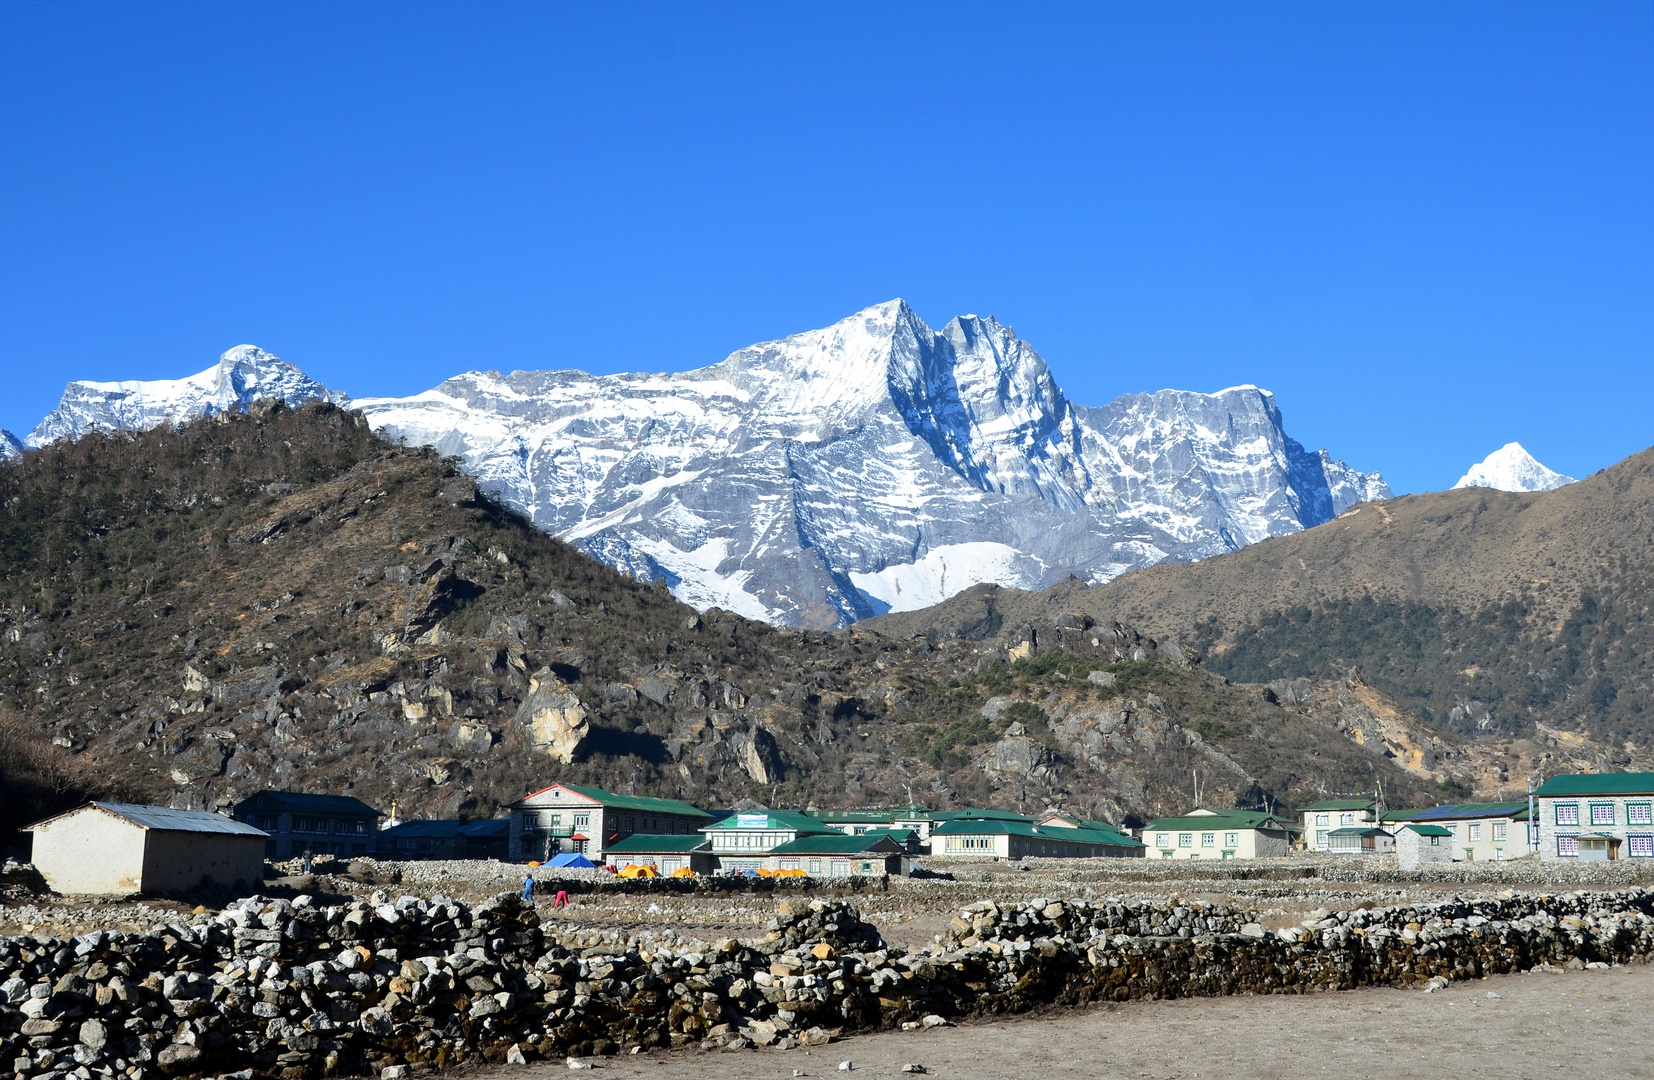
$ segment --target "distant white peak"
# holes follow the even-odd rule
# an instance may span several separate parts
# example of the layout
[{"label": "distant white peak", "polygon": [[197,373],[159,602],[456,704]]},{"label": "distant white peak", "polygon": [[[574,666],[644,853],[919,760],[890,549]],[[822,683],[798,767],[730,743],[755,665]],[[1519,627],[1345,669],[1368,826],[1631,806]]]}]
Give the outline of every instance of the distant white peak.
[{"label": "distant white peak", "polygon": [[22,443],[10,430],[0,429],[0,461],[8,460],[20,456],[24,448]]},{"label": "distant white peak", "polygon": [[1515,492],[1552,490],[1574,482],[1574,478],[1556,472],[1544,466],[1531,456],[1519,443],[1511,442],[1491,454],[1482,462],[1474,466],[1455,484],[1453,488],[1482,487]]}]

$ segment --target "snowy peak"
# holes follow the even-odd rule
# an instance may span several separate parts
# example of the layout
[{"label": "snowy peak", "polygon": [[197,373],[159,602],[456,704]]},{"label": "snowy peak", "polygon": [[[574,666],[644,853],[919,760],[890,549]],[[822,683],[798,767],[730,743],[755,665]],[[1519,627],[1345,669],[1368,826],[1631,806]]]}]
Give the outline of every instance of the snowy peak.
[{"label": "snowy peak", "polygon": [[22,442],[12,433],[8,430],[0,429],[0,461],[9,460],[20,456],[24,448]]},{"label": "snowy peak", "polygon": [[299,368],[252,345],[241,345],[224,352],[216,365],[192,376],[174,380],[106,382],[80,381],[68,383],[58,406],[31,433],[26,442],[35,448],[63,438],[75,438],[94,430],[144,430],[164,423],[177,424],[266,398],[280,398],[291,406],[317,399],[346,405],[348,398],[307,377]]},{"label": "snowy peak", "polygon": [[1544,491],[1552,490],[1574,482],[1574,478],[1553,471],[1538,462],[1519,443],[1511,442],[1491,454],[1480,463],[1474,466],[1454,484],[1454,488],[1483,487],[1515,492]]}]

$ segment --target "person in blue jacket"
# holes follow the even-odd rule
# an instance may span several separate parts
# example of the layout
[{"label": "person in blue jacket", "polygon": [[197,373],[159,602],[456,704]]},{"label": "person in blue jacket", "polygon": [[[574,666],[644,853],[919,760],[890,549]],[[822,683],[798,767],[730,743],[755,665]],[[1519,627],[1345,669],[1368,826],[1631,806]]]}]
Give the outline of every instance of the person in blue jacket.
[{"label": "person in blue jacket", "polygon": [[533,902],[534,898],[534,889],[535,881],[531,874],[525,876],[522,893],[522,900],[526,902]]}]

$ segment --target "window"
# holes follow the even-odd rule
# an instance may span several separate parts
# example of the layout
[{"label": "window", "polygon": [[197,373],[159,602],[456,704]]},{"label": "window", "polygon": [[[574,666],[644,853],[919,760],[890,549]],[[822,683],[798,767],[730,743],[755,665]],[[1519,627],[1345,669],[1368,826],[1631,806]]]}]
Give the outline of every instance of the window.
[{"label": "window", "polygon": [[1316,834],[1316,843],[1317,847],[1324,848],[1328,845],[1328,839],[1329,835],[1327,830],[1318,830]]},{"label": "window", "polygon": [[1481,827],[1480,823],[1472,823],[1468,825],[1468,839],[1471,841],[1479,841],[1481,838]]},{"label": "window", "polygon": [[1493,831],[1493,840],[1496,842],[1503,842],[1507,840],[1507,823],[1503,822],[1495,822],[1492,827]]},{"label": "window", "polygon": [[1340,824],[1343,826],[1350,826],[1354,824],[1354,813],[1345,812],[1340,815]]},{"label": "window", "polygon": [[1188,848],[1193,846],[1193,833],[1180,833],[1178,845],[1181,848]]},{"label": "window", "polygon": [[1557,847],[1557,856],[1562,857],[1578,857],[1578,841],[1576,835],[1558,835],[1556,839]]},{"label": "window", "polygon": [[1329,826],[1329,814],[1318,814],[1316,817],[1316,825],[1322,827]]},{"label": "window", "polygon": [[590,827],[590,815],[586,813],[580,813],[573,816],[574,829],[584,829]]},{"label": "window", "polygon": [[808,872],[813,874],[821,872],[821,861],[819,857],[811,857],[808,861]]},{"label": "window", "polygon": [[1225,843],[1227,847],[1234,848],[1238,846],[1238,833],[1231,832],[1226,834],[1226,838]]},{"label": "window", "polygon": [[1579,808],[1577,803],[1556,803],[1554,807],[1554,823],[1559,826],[1579,826]]},{"label": "window", "polygon": [[1654,834],[1643,833],[1639,834],[1630,834],[1627,839],[1629,855],[1634,858],[1647,858],[1654,857]]},{"label": "window", "polygon": [[1654,824],[1654,810],[1649,803],[1627,803],[1627,823],[1631,825],[1649,825]]},{"label": "window", "polygon": [[1215,847],[1215,833],[1201,833],[1201,847]]},{"label": "window", "polygon": [[1157,833],[1155,840],[1156,846],[1160,848],[1170,848],[1171,840],[1170,834],[1164,833]]},{"label": "window", "polygon": [[1440,837],[1433,835],[1429,838],[1431,846],[1440,846]]},{"label": "window", "polygon": [[1590,808],[1590,818],[1592,826],[1610,826],[1615,824],[1615,806],[1611,803],[1591,803]]}]

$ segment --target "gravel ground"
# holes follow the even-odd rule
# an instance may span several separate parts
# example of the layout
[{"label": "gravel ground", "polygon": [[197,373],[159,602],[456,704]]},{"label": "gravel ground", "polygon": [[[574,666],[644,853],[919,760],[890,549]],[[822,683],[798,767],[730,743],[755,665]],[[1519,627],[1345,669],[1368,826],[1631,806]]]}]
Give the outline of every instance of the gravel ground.
[{"label": "gravel ground", "polygon": [[[778,1078],[839,1076],[839,1062],[849,1060],[855,1074],[895,1078],[907,1063],[922,1064],[928,1076],[957,1080],[1175,1080],[1213,1076],[1233,1080],[1442,1080],[1480,1076],[1520,1080],[1559,1077],[1621,1078],[1654,1075],[1654,1042],[1642,1037],[1644,1004],[1654,993],[1654,966],[1637,965],[1606,970],[1515,975],[1457,984],[1433,994],[1382,988],[1313,995],[1136,1002],[906,1033],[892,1032],[853,1037],[823,1047],[778,1051],[656,1053],[594,1060],[600,1076],[662,1080],[774,1080]],[[564,1062],[466,1070],[466,1080],[542,1080],[570,1074]]]}]

